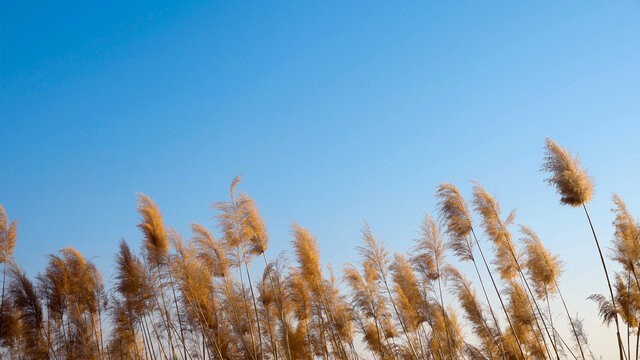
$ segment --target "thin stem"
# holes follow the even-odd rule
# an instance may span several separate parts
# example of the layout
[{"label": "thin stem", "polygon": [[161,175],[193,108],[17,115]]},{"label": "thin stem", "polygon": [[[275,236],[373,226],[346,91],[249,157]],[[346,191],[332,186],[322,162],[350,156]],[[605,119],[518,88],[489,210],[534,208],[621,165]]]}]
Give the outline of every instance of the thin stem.
[{"label": "thin stem", "polygon": [[[537,317],[536,312],[529,296],[529,292],[523,288],[528,305],[534,318],[535,323],[535,327],[533,322],[531,325],[532,330],[535,334],[535,328],[536,326],[541,337],[536,337],[536,341],[538,342],[538,346],[540,346],[540,338],[542,339],[545,348],[547,353],[546,357],[550,357],[550,352],[545,338],[538,320],[538,315]],[[526,280],[524,280],[524,275],[519,271],[518,271],[520,278],[521,282],[526,285]],[[539,315],[542,316],[542,314]]]},{"label": "thin stem", "polygon": [[243,299],[243,302],[245,310],[245,314],[249,322],[249,327],[251,338],[251,342],[253,353],[252,358],[257,354],[255,341],[254,337],[253,322],[249,313],[250,313],[248,305],[248,300],[246,294],[244,283],[242,271],[242,265],[240,264],[238,269],[240,277],[241,287]]},{"label": "thin stem", "polygon": [[[242,332],[237,327],[240,323],[238,315],[235,306],[233,306],[232,291],[232,284],[231,280],[227,278],[227,275],[223,275],[223,281],[225,285],[224,291],[226,291],[226,295],[229,302],[232,303],[231,308],[233,317],[235,321],[231,322],[232,327],[237,334],[245,350],[250,356],[251,360],[255,360],[255,347],[253,348],[254,352],[250,351],[244,339]],[[251,324],[249,327],[251,328]]]},{"label": "thin stem", "polygon": [[[2,317],[2,320],[4,320],[4,298],[5,290],[6,270],[6,258],[3,264],[3,273],[2,288],[2,292],[0,306],[0,317]],[[0,334],[2,334],[2,327],[3,321],[0,321]]]},{"label": "thin stem", "polygon": [[552,344],[557,340],[555,338],[556,334],[553,322],[553,317],[551,309],[549,297],[547,290],[545,286],[545,294],[547,305],[549,317],[549,320],[553,337],[551,338]]},{"label": "thin stem", "polygon": [[[283,328],[284,338],[286,349],[287,359],[292,360],[290,349],[288,334],[288,325],[285,318],[282,305],[280,301],[281,289],[281,285],[278,277],[277,285],[278,285],[277,289],[277,293],[275,297],[276,303]],[[269,272],[268,276],[271,283],[272,288],[276,289],[271,272]],[[262,252],[263,258],[265,263],[265,267],[269,266],[266,256],[264,252]]]},{"label": "thin stem", "polygon": [[579,337],[573,320],[571,316],[566,303],[563,296],[556,279],[555,280],[555,276],[553,279],[555,285],[566,313],[572,328],[573,333],[576,339],[576,342],[580,351],[583,360],[586,360],[586,358],[582,347],[580,338]]},{"label": "thin stem", "polygon": [[[627,322],[626,320],[627,326],[627,359],[631,359],[631,334],[629,326],[629,324],[631,316],[631,312],[629,308],[631,306],[630,301],[627,301]],[[627,294],[631,295],[631,275],[629,271],[627,271]]]},{"label": "thin stem", "polygon": [[522,359],[527,359],[522,348],[522,345],[514,328],[512,322],[505,305],[492,274],[482,250],[477,237],[472,227],[471,230],[472,233],[479,250],[487,271],[489,275],[494,288],[498,297],[512,333],[517,344],[521,355]]},{"label": "thin stem", "polygon": [[445,311],[442,291],[441,280],[441,275],[438,264],[436,264],[436,268],[439,294],[440,298],[440,305],[444,323],[445,330],[447,337],[447,343],[449,350],[450,355],[453,356],[454,352],[451,343],[452,340],[449,331],[447,320],[447,315]]},{"label": "thin stem", "polygon": [[[604,258],[591,220],[585,204],[582,205],[588,220],[596,244],[603,268],[607,282],[608,287],[610,294],[613,308],[617,309],[615,299],[609,277],[608,272]],[[616,327],[616,332],[619,349],[619,356],[620,360],[623,360],[625,356],[624,347],[621,337],[618,317],[617,312],[613,314],[614,316]]]},{"label": "thin stem", "polygon": [[179,327],[181,340],[183,347],[185,360],[187,359],[187,348],[185,340],[182,322],[180,311],[176,294],[174,284],[173,276],[168,266],[169,262],[168,256],[166,259],[165,267],[166,265],[166,270],[169,276],[172,293],[174,300],[177,315],[178,319],[178,323]]},{"label": "thin stem", "polygon": [[[476,263],[475,258],[472,258],[471,260],[474,266],[476,273],[477,274],[486,300],[491,314],[495,324],[499,339],[500,346],[498,347],[501,353],[502,358],[505,359],[506,355],[504,351],[504,343],[501,335],[501,332],[496,315],[495,314],[492,307],[483,281]],[[483,316],[483,322],[487,328],[487,329],[494,339],[495,342],[495,337],[489,326]]]},{"label": "thin stem", "polygon": [[158,302],[157,295],[158,294],[154,294],[155,299],[157,304],[167,332],[169,344],[174,358],[178,358],[173,342],[171,332],[172,326],[171,322],[167,308],[162,280],[160,272],[160,268],[159,264],[156,268],[156,272],[158,277],[159,285],[159,291],[161,296],[162,304],[161,308]]},{"label": "thin stem", "polygon": [[261,328],[258,309],[252,284],[251,276],[250,275],[248,261],[245,256],[244,251],[244,246],[242,250],[243,254],[243,258],[244,262],[250,290],[252,300],[255,313],[257,328],[258,337],[260,350],[260,356],[262,360],[264,360],[264,355]]},{"label": "thin stem", "polygon": [[[384,271],[381,275],[391,302],[394,310],[401,326],[403,332],[406,338],[411,351],[413,356],[417,360],[419,358],[409,336],[403,321],[400,315],[392,295],[389,288]],[[384,269],[379,269],[382,270]]]},{"label": "thin stem", "polygon": [[638,344],[640,344],[640,327],[637,327],[636,330],[636,360],[638,360]]}]

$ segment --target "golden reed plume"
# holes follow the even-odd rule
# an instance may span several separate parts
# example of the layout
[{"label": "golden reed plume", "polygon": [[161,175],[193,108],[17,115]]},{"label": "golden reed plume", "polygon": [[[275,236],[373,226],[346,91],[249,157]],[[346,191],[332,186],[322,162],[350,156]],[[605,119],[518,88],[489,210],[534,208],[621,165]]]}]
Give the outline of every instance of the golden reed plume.
[{"label": "golden reed plume", "polygon": [[[573,157],[561,146],[549,138],[546,138],[545,157],[545,161],[542,167],[543,171],[549,173],[548,183],[554,186],[561,196],[561,203],[575,207],[582,206],[584,210],[592,232],[601,261],[603,269],[610,295],[610,299],[612,307],[616,307],[614,294],[605,260],[588,211],[586,205],[591,199],[593,195],[593,181],[581,166],[577,157]],[[616,328],[616,334],[619,351],[619,359],[623,360],[625,357],[624,347],[620,333],[620,327],[617,315],[614,312],[614,317]]]},{"label": "golden reed plume", "polygon": [[561,196],[561,203],[575,207],[580,206],[589,202],[593,195],[593,182],[584,169],[582,169],[578,157],[571,156],[567,150],[550,138],[546,138],[545,156],[542,170],[548,173],[549,177],[545,180],[550,184],[553,185]]},{"label": "golden reed plume", "polygon": [[143,244],[148,261],[153,264],[159,264],[163,262],[169,249],[169,243],[166,231],[163,223],[162,216],[155,201],[145,194],[138,194],[138,206],[137,211],[142,217],[142,221],[138,224],[138,228],[142,231],[145,237]]}]

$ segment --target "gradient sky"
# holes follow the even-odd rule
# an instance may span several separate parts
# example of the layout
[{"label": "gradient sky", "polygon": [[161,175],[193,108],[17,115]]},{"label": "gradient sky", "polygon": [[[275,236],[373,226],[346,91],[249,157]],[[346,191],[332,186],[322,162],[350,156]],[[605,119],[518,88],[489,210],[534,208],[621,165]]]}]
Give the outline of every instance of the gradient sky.
[{"label": "gradient sky", "polygon": [[596,306],[584,298],[606,289],[592,238],[581,210],[564,207],[539,172],[545,135],[579,153],[596,182],[596,194],[590,206],[597,233],[606,244],[612,238],[610,192],[618,192],[635,215],[640,215],[640,160],[640,3],[636,1],[436,2],[430,1],[262,2],[147,1],[61,2],[4,0],[1,4],[0,200],[11,218],[21,219],[15,257],[31,276],[44,269],[45,255],[71,245],[96,262],[109,282],[117,242],[122,238],[139,248],[135,193],[144,192],[157,200],[167,223],[189,237],[188,224],[194,220],[213,227],[211,202],[227,199],[229,183],[236,174],[245,174],[240,187],[256,199],[270,229],[272,258],[289,247],[289,225],[294,219],[317,235],[323,260],[339,270],[344,262],[357,260],[355,250],[364,218],[392,251],[406,251],[412,245],[425,212],[433,213],[435,187],[443,181],[454,182],[468,198],[473,178],[497,195],[505,212],[518,207],[516,222],[534,227],[546,245],[566,262],[562,283],[572,310],[585,318],[594,351],[608,358],[616,353],[615,337],[595,318]]}]

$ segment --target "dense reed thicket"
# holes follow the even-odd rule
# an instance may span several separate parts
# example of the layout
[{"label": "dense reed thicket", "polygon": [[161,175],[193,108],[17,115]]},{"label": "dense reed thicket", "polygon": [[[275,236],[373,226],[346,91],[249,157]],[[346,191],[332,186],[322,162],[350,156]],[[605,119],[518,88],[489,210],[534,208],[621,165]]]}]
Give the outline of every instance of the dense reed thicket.
[{"label": "dense reed thicket", "polygon": [[[358,261],[343,266],[341,279],[320,263],[318,242],[308,229],[292,223],[290,258],[267,256],[269,240],[265,223],[251,197],[237,190],[241,178],[233,179],[228,200],[215,203],[216,233],[194,222],[188,240],[164,224],[158,205],[147,195],[138,195],[139,229],[143,236],[139,255],[121,240],[115,260],[114,287],[106,290],[99,269],[71,247],[49,256],[45,270],[30,280],[12,258],[18,232],[17,220],[10,221],[0,205],[0,258],[3,279],[0,306],[0,343],[3,359],[186,359],[296,360],[301,359],[379,359],[383,360],[422,359],[594,359],[581,323],[572,313],[561,291],[562,262],[549,252],[533,230],[522,225],[513,233],[514,212],[504,215],[497,200],[475,182],[471,201],[465,200],[453,184],[441,184],[436,190],[437,214],[425,216],[419,236],[408,254],[390,254],[364,223]],[[615,323],[620,359],[638,360],[640,300],[640,227],[618,195],[613,195],[614,238],[609,254],[603,254],[594,230],[593,234],[610,294],[592,294],[604,324]],[[576,158],[548,138],[543,170],[560,195],[562,204],[583,208],[592,231],[587,205],[593,194],[593,183]],[[454,264],[470,263],[474,272],[464,275]],[[561,303],[565,314],[552,314],[552,302]],[[609,273],[608,267],[615,264],[617,272]]]}]

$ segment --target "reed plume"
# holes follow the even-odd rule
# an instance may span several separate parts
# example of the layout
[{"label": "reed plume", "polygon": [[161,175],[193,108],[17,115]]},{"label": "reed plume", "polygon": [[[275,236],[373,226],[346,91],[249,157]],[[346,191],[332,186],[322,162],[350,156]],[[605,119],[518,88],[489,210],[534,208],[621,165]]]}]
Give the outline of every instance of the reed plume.
[{"label": "reed plume", "polygon": [[[430,259],[428,262],[432,261],[435,266],[434,278],[437,282],[437,288],[439,296],[440,305],[440,309],[443,313],[442,315],[443,319],[447,319],[446,311],[444,303],[442,287],[443,269],[445,266],[445,246],[436,223],[429,215],[425,215],[421,229],[421,237],[416,240],[416,244],[414,248],[416,254],[422,258],[426,258]],[[452,357],[454,354],[452,344],[453,338],[450,330],[448,326],[448,322],[443,320],[444,328],[446,336],[445,339]]]},{"label": "reed plume", "polygon": [[422,298],[420,293],[418,281],[409,262],[402,254],[394,254],[394,261],[391,266],[392,278],[394,285],[394,290],[401,315],[409,331],[412,332],[416,331],[425,320],[421,313]]},{"label": "reed plume", "polygon": [[322,273],[319,258],[319,254],[317,241],[311,234],[308,229],[303,228],[293,222],[291,231],[294,239],[292,243],[297,260],[299,270],[301,275],[311,290],[316,293],[322,292],[320,279],[322,279]]},{"label": "reed plume", "polygon": [[[254,200],[246,196],[242,203],[243,219],[242,223],[243,237],[248,241],[248,254],[253,255],[262,256],[266,269],[269,265],[266,254],[269,239],[265,222],[263,218],[260,214]],[[281,322],[284,327],[284,332],[285,348],[288,360],[292,358],[289,349],[288,340],[287,321],[284,320],[284,314],[279,297],[275,297],[275,302],[276,308]],[[271,287],[279,287],[282,285],[274,283],[272,272],[266,272],[267,278],[270,282]]]},{"label": "reed plume", "polygon": [[198,248],[197,256],[202,263],[206,266],[213,276],[223,278],[229,275],[229,269],[231,265],[231,261],[228,256],[224,245],[214,239],[213,234],[208,230],[202,226],[194,222],[191,226],[193,234],[193,240]]},{"label": "reed plume", "polygon": [[73,323],[77,331],[76,335],[81,339],[79,348],[76,350],[88,357],[102,358],[103,348],[101,330],[101,321],[100,317],[101,311],[107,303],[103,288],[102,280],[95,266],[92,262],[86,260],[78,251],[73,248],[65,248],[60,251],[69,279],[68,281],[69,285],[69,304],[73,304],[71,313],[73,319]]},{"label": "reed plume", "polygon": [[[162,318],[173,357],[177,357],[175,346],[173,342],[172,327],[170,308],[167,304],[165,293],[164,277],[170,274],[167,267],[168,263],[169,240],[167,232],[164,225],[162,215],[155,201],[145,194],[138,194],[138,203],[137,212],[141,215],[142,219],[138,226],[144,236],[143,243],[143,254],[146,261],[151,267],[151,270],[157,281],[157,290],[154,296]],[[179,318],[178,324],[180,328],[180,339],[182,342],[186,358],[186,349],[182,324]],[[173,288],[173,282],[170,277],[169,281],[171,289],[175,292]],[[178,318],[180,314],[178,310]]]},{"label": "reed plume", "polygon": [[243,203],[242,209],[244,213],[242,226],[243,236],[247,240],[249,253],[257,255],[261,255],[265,253],[268,245],[268,240],[269,240],[265,223],[256,206],[254,199],[247,198]]},{"label": "reed plume", "polygon": [[71,324],[70,320],[71,314],[68,294],[70,293],[69,275],[64,262],[59,256],[54,255],[50,255],[48,264],[44,273],[38,275],[38,288],[47,310],[49,321],[53,322],[53,335],[57,345],[57,350],[65,354],[72,354],[71,329]]},{"label": "reed plume", "polygon": [[638,282],[637,266],[640,262],[640,225],[633,217],[628,210],[626,205],[617,194],[613,194],[612,197],[615,206],[612,210],[615,216],[613,223],[615,229],[612,253],[612,259],[620,264],[624,270],[632,274],[636,283],[636,285],[640,290],[640,282]]},{"label": "reed plume", "polygon": [[[252,199],[243,193],[236,194],[235,189],[242,179],[240,175],[234,178],[230,186],[230,201],[213,203],[212,207],[220,212],[216,216],[223,233],[223,238],[228,248],[235,249],[236,261],[239,265],[238,269],[240,273],[241,287],[244,296],[247,300],[242,272],[242,264],[244,264],[254,313],[250,329],[253,346],[262,347],[262,333],[257,304],[249,269],[249,264],[252,255],[263,253],[266,248],[267,240],[264,225],[255,208],[252,207]],[[264,355],[260,350],[259,357],[264,360]],[[248,307],[245,311],[247,316],[249,312]],[[254,334],[253,324],[255,324],[256,330]],[[254,335],[258,338],[255,344]]]},{"label": "reed plume", "polygon": [[[626,302],[620,306],[623,310],[621,315],[628,328],[636,327],[636,360],[638,357],[638,343],[640,339],[640,329],[637,324],[637,320],[629,314],[630,306],[634,302],[630,300],[634,294],[640,294],[640,283],[638,280],[638,272],[637,268],[640,261],[640,225],[633,217],[625,204],[618,195],[613,194],[612,199],[615,206],[612,210],[615,216],[613,223],[615,229],[614,233],[613,246],[611,250],[611,258],[622,266],[628,277],[627,282],[628,289],[626,291],[628,296],[621,298]],[[628,357],[630,358],[631,347],[628,340]],[[617,282],[616,286],[618,297],[621,292]],[[630,283],[633,278],[633,284]]]},{"label": "reed plume", "polygon": [[439,217],[445,227],[445,232],[449,237],[449,246],[456,256],[457,256],[463,261],[474,261],[473,248],[473,242],[471,242],[470,235],[473,229],[471,215],[466,202],[462,197],[458,190],[454,185],[447,183],[439,184],[436,196],[438,200]]},{"label": "reed plume", "polygon": [[[501,219],[501,212],[499,203],[492,196],[488,194],[480,184],[475,183],[474,188],[474,207],[477,212],[481,214],[483,227],[487,236],[494,244],[496,255],[494,261],[503,279],[511,284],[518,274],[521,281],[526,290],[525,297],[534,317],[535,323],[540,333],[540,337],[546,347],[546,341],[542,331],[543,327],[550,340],[552,338],[541,311],[537,302],[520,265],[521,260],[521,255],[517,250],[513,242],[508,226],[512,224],[515,218],[515,210],[512,210],[505,219]],[[556,345],[553,346],[557,358],[559,359],[559,355]],[[539,319],[535,316],[536,312],[540,315]],[[544,326],[539,326],[541,321]]]},{"label": "reed plume", "polygon": [[534,291],[539,298],[543,298],[556,291],[553,285],[555,279],[557,279],[562,272],[562,265],[557,256],[552,256],[544,246],[536,234],[529,228],[525,226],[520,226],[520,230],[523,236],[521,240],[524,244],[525,259],[524,264],[530,279],[532,280]]},{"label": "reed plume", "polygon": [[[610,281],[606,264],[603,254],[586,206],[593,196],[593,181],[582,167],[577,157],[572,157],[567,150],[551,139],[546,138],[545,155],[542,171],[550,175],[546,180],[549,184],[553,185],[561,196],[561,203],[567,205],[574,207],[582,206],[590,226],[602,264],[608,287],[613,308],[616,307],[612,286]],[[624,360],[624,348],[620,332],[619,322],[616,314],[614,314],[614,318],[616,326],[616,334],[618,343],[620,360]]]},{"label": "reed plume", "polygon": [[[442,360],[449,359],[458,359],[463,356],[460,351],[464,345],[464,341],[460,335],[461,331],[457,321],[457,317],[453,308],[443,309],[437,301],[430,305],[434,309],[431,313],[433,318],[431,325],[433,335],[430,340],[432,348],[436,348],[440,351],[435,353],[434,359]],[[445,339],[447,346],[438,344],[438,339]]]},{"label": "reed plume", "polygon": [[561,195],[561,203],[569,206],[578,207],[583,205],[589,202],[593,195],[593,181],[582,167],[577,156],[573,156],[563,147],[551,139],[547,137],[546,140],[544,163],[541,170],[549,174],[549,176],[546,180],[549,184],[555,187],[557,192]]},{"label": "reed plume", "polygon": [[317,318],[320,322],[320,329],[323,340],[319,340],[320,345],[324,346],[324,351],[328,352],[327,342],[323,338],[327,336],[333,350],[333,356],[346,359],[348,355],[344,346],[343,339],[340,338],[335,327],[337,323],[336,309],[330,301],[330,289],[325,283],[319,260],[319,254],[317,241],[311,234],[308,229],[302,228],[294,222],[291,231],[294,238],[292,242],[297,259],[299,274],[314,297],[318,302],[314,304],[318,309],[317,314]]},{"label": "reed plume", "polygon": [[364,245],[356,248],[362,258],[364,263],[368,263],[372,265],[376,272],[378,277],[382,282],[388,295],[388,299],[391,303],[408,345],[413,358],[418,359],[417,352],[402,318],[395,301],[392,295],[388,281],[389,266],[390,262],[388,253],[382,244],[377,241],[371,232],[369,225],[365,222],[364,226],[361,232]]},{"label": "reed plume", "polygon": [[281,290],[272,285],[273,283],[273,268],[276,264],[267,264],[264,269],[261,281],[257,284],[258,294],[258,302],[260,306],[261,320],[266,333],[265,336],[269,338],[269,344],[267,345],[273,355],[274,359],[279,359],[280,350],[278,331],[277,327],[280,308],[277,304],[281,300],[279,292]]},{"label": "reed plume", "polygon": [[534,358],[547,358],[547,354],[541,342],[541,336],[537,335],[535,330],[536,324],[536,317],[529,303],[528,296],[523,287],[513,280],[509,280],[507,289],[509,300],[509,309],[518,337],[527,349],[530,356]]},{"label": "reed plume", "polygon": [[617,316],[619,310],[612,302],[612,301],[605,296],[601,294],[592,294],[587,298],[596,302],[598,306],[598,314],[601,318],[604,324],[608,326],[612,323]]},{"label": "reed plume", "polygon": [[144,348],[142,341],[133,328],[134,319],[131,318],[131,314],[124,301],[115,300],[111,302],[110,313],[113,324],[107,349],[108,358],[129,359],[137,359],[141,358],[140,352],[140,348]]},{"label": "reed plume", "polygon": [[[515,337],[515,334],[500,292],[494,279],[484,254],[472,225],[472,217],[467,204],[457,188],[453,185],[448,183],[439,184],[436,194],[438,201],[439,218],[445,224],[445,231],[449,238],[449,246],[461,261],[472,261],[476,274],[480,282],[482,290],[496,329],[500,333],[500,328],[497,317],[493,309],[473,253],[474,244],[471,240],[472,235],[486,269],[505,315],[510,328]],[[520,351],[523,358],[524,354]],[[504,341],[501,337],[501,342]],[[504,343],[502,347],[504,350]]]},{"label": "reed plume", "polygon": [[349,305],[345,296],[340,293],[337,284],[336,278],[330,265],[328,265],[328,269],[329,277],[325,283],[327,298],[327,306],[330,310],[330,315],[331,325],[336,335],[340,348],[341,346],[346,359],[358,356],[353,342],[354,335],[353,320],[355,315],[353,310]]},{"label": "reed plume", "polygon": [[[232,258],[228,255],[229,251],[225,244],[216,240],[211,232],[201,225],[194,223],[191,226],[193,234],[192,240],[196,249],[196,256],[199,261],[211,276],[221,280],[219,287],[226,300],[221,305],[222,314],[226,314],[226,318],[231,325],[232,330],[237,334],[236,342],[241,342],[239,348],[244,349],[250,358],[255,358],[255,352],[252,345],[250,350],[248,345],[253,342],[253,338],[246,342],[245,337],[250,335],[249,319],[245,317],[240,317],[237,310],[241,308],[246,309],[246,301],[243,295],[239,295],[244,291],[235,291],[236,285],[231,276],[230,270],[233,264]],[[225,334],[223,326],[219,334],[220,338],[219,342],[222,348],[227,347],[222,343],[230,343],[232,339],[226,339],[223,335]]]},{"label": "reed plume", "polygon": [[138,228],[144,233],[143,249],[145,250],[145,257],[150,264],[158,266],[164,262],[169,249],[169,240],[163,222],[162,216],[155,201],[145,194],[138,194],[138,206],[137,211],[142,217],[142,221],[138,224]]},{"label": "reed plume", "polygon": [[15,219],[10,222],[2,205],[0,203],[0,263],[4,264],[11,259],[16,244],[18,219]]},{"label": "reed plume", "polygon": [[[555,347],[559,347],[560,340],[553,324],[553,316],[551,312],[550,300],[550,296],[560,290],[557,284],[557,279],[562,272],[562,264],[557,256],[551,255],[534,232],[530,228],[521,225],[520,230],[523,236],[521,239],[524,245],[525,260],[524,263],[525,268],[533,285],[533,289],[536,296],[542,301],[546,301],[552,334],[551,340]],[[574,334],[577,341],[578,339],[577,334]]]},{"label": "reed plume", "polygon": [[[417,275],[412,266],[416,259],[407,260],[405,256],[401,254],[395,254],[393,262],[390,267],[394,286],[394,293],[400,314],[410,333],[414,335],[419,347],[421,356],[425,357],[428,350],[428,339],[425,333],[424,324],[426,323],[432,328],[434,319],[432,314],[433,308],[429,303],[429,296],[420,288],[424,285],[430,288],[433,279],[429,278],[427,280],[428,284],[421,283]],[[444,346],[441,338],[436,341],[438,347]],[[423,344],[423,337],[426,339]],[[434,271],[429,274],[433,275]]]},{"label": "reed plume", "polygon": [[379,290],[377,284],[377,277],[371,266],[365,263],[364,276],[351,264],[344,265],[343,274],[343,279],[351,290],[352,305],[359,315],[356,319],[371,319],[374,321],[359,322],[360,329],[364,336],[365,341],[372,352],[382,359],[393,358],[393,353],[391,348],[382,328],[381,317],[386,315],[379,294]]},{"label": "reed plume", "polygon": [[21,269],[17,265],[13,264],[10,268],[10,275],[11,281],[9,285],[9,296],[11,300],[12,306],[18,314],[17,318],[20,323],[20,335],[22,346],[20,350],[28,359],[48,359],[50,355],[43,332],[43,311],[39,296],[36,287]]},{"label": "reed plume", "polygon": [[279,314],[280,327],[279,332],[279,340],[284,346],[285,355],[287,359],[293,359],[291,352],[291,345],[289,339],[290,328],[292,323],[291,318],[291,314],[293,306],[287,292],[285,267],[286,261],[284,254],[282,254],[273,261],[267,264],[264,271],[268,276],[272,294],[274,298]]},{"label": "reed plume", "polygon": [[[638,312],[640,309],[640,293],[636,288],[632,286],[631,274],[627,272],[624,275],[619,273],[616,277],[615,289],[616,299],[619,308],[618,313],[621,319],[627,325],[627,358],[631,360],[631,332],[633,328],[638,328]],[[636,333],[636,358],[638,355],[638,343],[640,336]]]},{"label": "reed plume", "polygon": [[[126,242],[122,239],[119,244],[119,252],[115,255],[116,269],[114,288],[115,292],[110,310],[112,320],[119,328],[119,333],[113,335],[110,341],[111,352],[117,351],[113,347],[124,346],[123,353],[128,355],[131,351],[135,352],[136,357],[140,357],[140,349],[144,349],[147,357],[152,357],[151,353],[152,341],[146,337],[143,318],[145,314],[151,311],[153,306],[152,299],[154,289],[142,262],[134,255]],[[143,345],[138,345],[139,334],[135,328],[141,329]]]},{"label": "reed plume", "polygon": [[374,356],[374,358],[383,359],[387,359],[384,354],[387,350],[384,349],[385,346],[381,340],[378,327],[370,320],[365,320],[360,317],[355,319],[358,324],[363,335],[363,339],[365,343]]},{"label": "reed plume", "polygon": [[[12,257],[16,243],[17,233],[17,219],[10,222],[2,205],[0,203],[0,262],[3,267],[1,300],[0,301],[0,320],[5,318],[4,304],[5,292],[6,270],[7,264]],[[0,334],[2,334],[4,321],[0,321]]]},{"label": "reed plume", "polygon": [[69,356],[76,354],[87,358],[101,359],[104,349],[102,331],[102,314],[108,303],[101,275],[93,263],[87,260],[76,250],[72,248],[60,249],[60,256],[50,254],[48,266],[45,273],[38,276],[39,288],[46,303],[47,315],[56,325],[53,337],[59,339],[59,351]]},{"label": "reed plume", "polygon": [[476,358],[479,354],[486,354],[491,359],[496,359],[503,355],[501,345],[500,333],[497,329],[490,326],[485,317],[482,307],[478,301],[475,291],[471,287],[470,283],[454,266],[447,266],[444,271],[448,278],[451,282],[455,293],[465,313],[465,317],[471,325],[474,333],[481,340],[482,350],[478,352],[474,351],[472,352]]},{"label": "reed plume", "polygon": [[138,319],[146,312],[150,310],[153,293],[153,286],[145,269],[143,264],[137,256],[132,253],[127,243],[122,239],[119,244],[119,252],[115,255],[116,269],[114,289],[124,300],[126,308],[133,314],[129,315],[133,320]]},{"label": "reed plume", "polygon": [[501,209],[498,202],[492,196],[488,194],[480,184],[474,183],[473,198],[474,209],[481,215],[482,222],[481,223],[489,240],[493,242],[495,249],[495,257],[494,262],[502,278],[508,281],[517,276],[518,267],[517,263],[519,255],[515,251],[515,247],[510,233],[507,228],[513,221],[515,217],[515,211],[512,211],[504,220],[500,218]]}]

